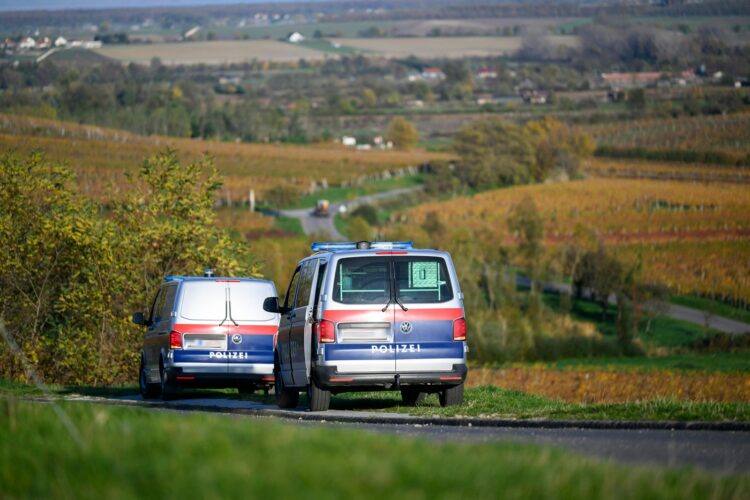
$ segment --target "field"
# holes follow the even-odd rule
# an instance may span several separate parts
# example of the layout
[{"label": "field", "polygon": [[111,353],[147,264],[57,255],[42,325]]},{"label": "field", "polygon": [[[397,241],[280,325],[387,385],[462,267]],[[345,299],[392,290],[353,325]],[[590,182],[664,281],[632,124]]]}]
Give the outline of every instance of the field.
[{"label": "field", "polygon": [[[165,65],[194,64],[223,64],[249,62],[260,60],[283,62],[295,62],[301,59],[322,60],[328,57],[335,57],[334,52],[350,52],[354,49],[367,55],[399,58],[411,55],[426,58],[445,57],[452,58],[509,55],[518,50],[522,43],[522,37],[484,37],[367,38],[336,38],[343,50],[331,50],[327,45],[311,44],[295,44],[272,40],[208,41],[182,43],[161,43],[133,45],[107,46],[96,50],[97,54],[127,63],[149,64],[154,57],[159,58]],[[551,35],[546,38],[555,45],[575,46],[579,43],[577,37]]]},{"label": "field", "polygon": [[[717,183],[706,184],[666,181],[594,178],[582,181],[518,187],[491,191],[468,198],[463,197],[443,202],[432,202],[410,209],[395,217],[404,227],[417,228],[423,224],[428,214],[433,212],[448,233],[468,231],[483,248],[491,248],[502,242],[511,246],[515,239],[507,227],[506,221],[511,209],[527,196],[534,200],[544,221],[545,237],[548,246],[553,247],[577,240],[581,244],[580,234],[589,232],[603,241],[619,255],[631,260],[642,259],[642,274],[646,279],[669,284],[675,292],[682,294],[694,293],[746,304],[750,302],[750,193],[746,185]],[[456,236],[448,236],[445,241],[455,240]]]},{"label": "field", "polygon": [[295,62],[301,59],[314,60],[321,60],[326,57],[326,53],[289,43],[271,40],[246,40],[242,41],[209,41],[201,42],[106,46],[95,51],[101,55],[127,63],[149,64],[153,58],[159,58],[164,65],[174,65],[209,64],[213,65],[250,62],[254,60],[262,60],[282,62]]},{"label": "field", "polygon": [[588,126],[586,130],[593,136],[602,154],[645,158],[707,162],[720,162],[724,164],[750,164],[750,113],[708,116],[684,117],[677,119],[648,119]]},{"label": "field", "polygon": [[697,163],[638,160],[627,160],[597,157],[588,161],[585,167],[585,172],[590,175],[601,177],[618,177],[665,180],[680,180],[696,182],[750,183],[750,168]]},{"label": "field", "polygon": [[[428,37],[426,38],[380,38],[376,39],[348,38],[337,40],[344,46],[370,51],[372,54],[376,54],[391,58],[401,58],[412,56],[423,58],[456,58],[507,55],[514,53],[521,47],[522,37]],[[548,36],[547,38],[553,45],[576,46],[578,42],[577,37],[567,36]]]},{"label": "field", "polygon": [[0,115],[0,149],[11,149],[23,155],[35,150],[43,150],[49,159],[67,162],[78,174],[81,187],[84,193],[102,202],[118,195],[117,184],[125,172],[134,172],[145,158],[168,147],[175,149],[184,161],[196,160],[206,153],[213,158],[218,169],[226,178],[222,197],[234,203],[247,200],[249,190],[254,189],[260,201],[270,188],[282,185],[292,186],[301,193],[311,192],[315,182],[327,181],[331,185],[364,183],[379,177],[387,171],[397,175],[405,174],[407,167],[415,167],[434,158],[446,158],[444,154],[416,150],[407,152],[389,151],[356,151],[329,144],[317,146],[301,146],[262,144],[244,144],[153,136],[147,137],[116,130],[41,119]]},{"label": "field", "polygon": [[374,435],[346,429],[325,429],[201,414],[181,414],[77,403],[62,406],[76,432],[71,435],[49,405],[0,399],[0,497],[88,498],[201,497],[245,498],[250,490],[254,496],[288,498],[375,498],[394,497],[423,498],[496,497],[499,491],[507,498],[618,498],[647,497],[692,498],[742,498],[750,495],[750,481],[740,475],[718,475],[687,469],[670,470],[597,462],[555,449],[508,443],[488,444],[442,443],[384,435]]}]

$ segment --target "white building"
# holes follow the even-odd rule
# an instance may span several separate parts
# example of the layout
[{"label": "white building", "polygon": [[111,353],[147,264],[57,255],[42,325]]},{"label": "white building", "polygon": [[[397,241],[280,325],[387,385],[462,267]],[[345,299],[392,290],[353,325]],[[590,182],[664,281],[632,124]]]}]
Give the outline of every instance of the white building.
[{"label": "white building", "polygon": [[293,43],[299,43],[304,41],[305,40],[305,36],[298,32],[293,32],[287,35],[287,41]]},{"label": "white building", "polygon": [[54,46],[57,47],[63,47],[67,46],[68,42],[64,37],[60,36],[54,41]]},{"label": "white building", "polygon": [[18,49],[25,50],[33,49],[36,48],[36,41],[31,37],[24,37],[18,44]]},{"label": "white building", "polygon": [[351,147],[356,146],[357,142],[355,137],[349,136],[343,136],[341,141],[344,146],[346,146]]}]

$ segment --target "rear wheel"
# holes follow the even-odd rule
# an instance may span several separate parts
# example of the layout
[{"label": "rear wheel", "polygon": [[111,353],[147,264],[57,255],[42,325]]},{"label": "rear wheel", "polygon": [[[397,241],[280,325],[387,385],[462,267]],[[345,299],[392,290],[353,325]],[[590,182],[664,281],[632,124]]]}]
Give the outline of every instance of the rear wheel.
[{"label": "rear wheel", "polygon": [[464,384],[462,383],[455,386],[449,387],[445,389],[439,393],[439,400],[442,407],[458,405],[463,404],[464,400]]},{"label": "rear wheel", "polygon": [[285,387],[283,381],[278,364],[275,364],[274,373],[274,380],[275,378],[274,388],[277,405],[281,408],[294,408],[298,405],[299,399],[299,392]]},{"label": "rear wheel", "polygon": [[411,388],[409,389],[401,389],[401,393],[403,406],[416,406],[424,403],[426,393]]},{"label": "rear wheel", "polygon": [[327,411],[330,405],[331,393],[330,391],[319,388],[313,378],[307,386],[308,406],[310,411]]},{"label": "rear wheel", "polygon": [[177,396],[177,390],[174,385],[169,379],[166,369],[162,363],[160,372],[161,374],[161,396],[163,401],[167,401],[174,400]]},{"label": "rear wheel", "polygon": [[152,399],[158,397],[160,393],[160,384],[156,383],[149,383],[147,375],[147,369],[142,358],[139,373],[139,390],[141,395],[143,399]]}]

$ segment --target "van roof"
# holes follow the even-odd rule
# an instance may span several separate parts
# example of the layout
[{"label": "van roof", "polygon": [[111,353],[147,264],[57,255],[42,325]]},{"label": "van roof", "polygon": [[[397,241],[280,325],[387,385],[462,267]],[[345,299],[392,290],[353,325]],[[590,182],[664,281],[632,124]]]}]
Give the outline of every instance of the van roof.
[{"label": "van roof", "polygon": [[269,283],[271,281],[257,278],[219,277],[190,276],[172,275],[164,276],[164,281],[171,282],[196,281],[207,281],[230,282],[246,282]]}]

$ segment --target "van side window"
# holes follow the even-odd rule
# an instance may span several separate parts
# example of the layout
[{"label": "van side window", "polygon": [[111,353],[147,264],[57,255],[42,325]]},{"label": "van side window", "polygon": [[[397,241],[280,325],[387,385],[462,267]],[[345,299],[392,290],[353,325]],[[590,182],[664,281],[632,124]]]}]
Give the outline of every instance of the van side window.
[{"label": "van side window", "polygon": [[295,302],[295,308],[308,306],[313,286],[313,280],[315,271],[317,264],[317,260],[310,260],[305,263],[300,274],[300,283],[297,294],[297,298]]},{"label": "van side window", "polygon": [[171,285],[164,288],[164,299],[159,315],[159,322],[169,318],[173,309],[176,296],[177,286]]},{"label": "van side window", "polygon": [[159,305],[161,300],[164,293],[164,289],[160,288],[155,297],[152,303],[149,318],[148,318],[151,323],[154,324],[159,310]]},{"label": "van side window", "polygon": [[163,312],[166,301],[167,291],[167,287],[162,287],[160,291],[154,307],[152,313],[152,322],[155,324],[161,322],[164,318]]},{"label": "van side window", "polygon": [[295,272],[291,280],[288,288],[286,294],[284,301],[284,306],[287,310],[292,306],[294,299],[300,274],[300,268],[298,267]]},{"label": "van side window", "polygon": [[326,262],[321,260],[319,268],[316,286],[314,294],[314,306],[316,310],[320,299],[323,283],[325,277],[325,273],[327,266]]}]

